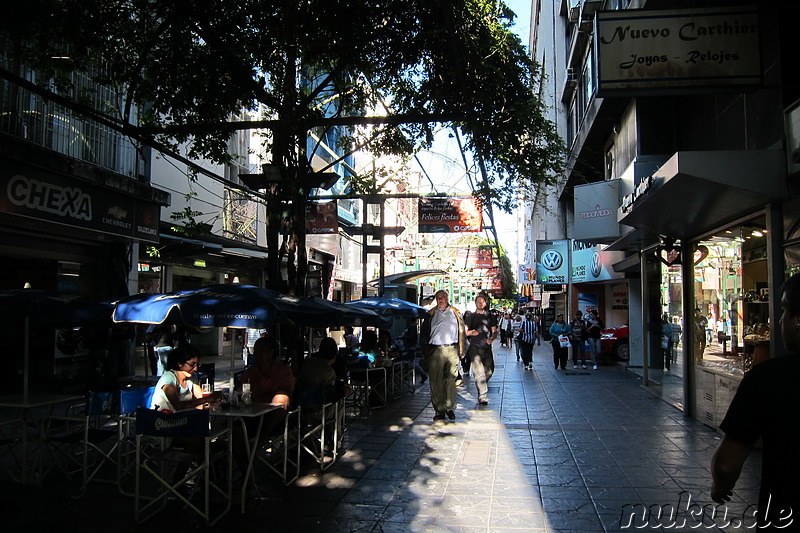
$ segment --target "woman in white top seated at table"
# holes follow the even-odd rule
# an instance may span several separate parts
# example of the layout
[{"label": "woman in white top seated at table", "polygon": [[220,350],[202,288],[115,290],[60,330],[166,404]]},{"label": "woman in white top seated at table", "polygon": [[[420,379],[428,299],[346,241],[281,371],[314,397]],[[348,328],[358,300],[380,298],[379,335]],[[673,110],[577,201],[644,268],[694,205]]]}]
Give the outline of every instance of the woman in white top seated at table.
[{"label": "woman in white top seated at table", "polygon": [[206,404],[221,399],[221,393],[216,391],[203,398],[202,388],[191,380],[199,363],[199,352],[189,345],[183,345],[170,352],[167,363],[167,369],[159,379],[149,408],[164,412],[174,412],[194,408],[201,408]]}]

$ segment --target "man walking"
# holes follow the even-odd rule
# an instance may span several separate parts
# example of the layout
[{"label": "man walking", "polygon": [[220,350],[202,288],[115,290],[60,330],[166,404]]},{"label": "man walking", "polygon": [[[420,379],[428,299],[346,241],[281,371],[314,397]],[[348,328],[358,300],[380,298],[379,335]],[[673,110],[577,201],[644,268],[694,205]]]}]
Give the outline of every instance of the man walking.
[{"label": "man walking", "polygon": [[449,297],[447,291],[441,290],[435,294],[436,306],[430,310],[421,327],[420,339],[426,358],[428,369],[432,402],[435,412],[434,420],[443,420],[446,416],[451,420],[455,419],[454,409],[456,398],[456,389],[455,382],[458,375],[459,356],[464,353],[465,341],[465,332],[462,318],[458,310],[449,305]]},{"label": "man walking", "polygon": [[470,365],[472,369],[472,374],[476,384],[478,393],[478,402],[483,405],[488,405],[488,382],[494,372],[494,363],[492,349],[492,343],[497,335],[497,321],[495,315],[488,311],[488,297],[483,293],[477,295],[475,299],[476,311],[465,316],[464,322],[469,343],[467,356],[470,360]]},{"label": "man walking", "polygon": [[521,344],[521,355],[525,370],[532,369],[533,347],[537,337],[537,327],[529,312],[522,322],[519,337],[519,341]]}]

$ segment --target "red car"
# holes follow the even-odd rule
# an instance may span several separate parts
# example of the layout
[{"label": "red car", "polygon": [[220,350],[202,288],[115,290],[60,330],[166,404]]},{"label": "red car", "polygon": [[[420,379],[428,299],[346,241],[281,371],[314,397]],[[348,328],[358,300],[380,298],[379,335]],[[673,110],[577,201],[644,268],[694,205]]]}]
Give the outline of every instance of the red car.
[{"label": "red car", "polygon": [[601,351],[603,355],[609,356],[621,361],[629,361],[629,342],[628,325],[614,327],[604,330],[601,336]]}]

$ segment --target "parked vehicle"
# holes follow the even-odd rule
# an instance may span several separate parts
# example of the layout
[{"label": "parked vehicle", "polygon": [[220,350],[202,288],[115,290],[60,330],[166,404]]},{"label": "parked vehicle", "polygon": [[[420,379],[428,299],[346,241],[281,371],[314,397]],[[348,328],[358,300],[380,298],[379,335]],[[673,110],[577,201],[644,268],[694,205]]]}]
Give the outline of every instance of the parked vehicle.
[{"label": "parked vehicle", "polygon": [[624,361],[629,361],[629,342],[628,325],[614,327],[604,330],[601,336],[601,351],[603,355],[612,357],[617,360]]}]

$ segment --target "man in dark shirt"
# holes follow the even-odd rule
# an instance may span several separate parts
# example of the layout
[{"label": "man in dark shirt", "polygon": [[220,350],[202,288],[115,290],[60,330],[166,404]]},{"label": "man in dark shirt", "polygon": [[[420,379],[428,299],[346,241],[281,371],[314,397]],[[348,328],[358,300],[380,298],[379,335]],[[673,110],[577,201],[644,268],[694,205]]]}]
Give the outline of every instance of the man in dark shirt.
[{"label": "man in dark shirt", "polygon": [[718,503],[729,501],[745,460],[759,437],[763,440],[762,478],[758,506],[758,530],[771,528],[787,531],[800,530],[800,484],[800,456],[796,452],[795,421],[800,393],[796,383],[800,365],[797,353],[800,348],[800,274],[795,274],[784,285],[781,303],[783,309],[780,324],[784,346],[790,355],[768,360],[753,367],[744,377],[719,428],[726,434],[711,460],[712,477],[711,498]]},{"label": "man in dark shirt", "polygon": [[467,355],[470,360],[470,365],[477,388],[479,404],[488,405],[488,382],[494,372],[494,363],[492,349],[492,343],[497,335],[497,320],[494,314],[488,311],[488,297],[484,294],[480,294],[475,298],[476,311],[465,316],[464,321],[469,344]]}]

